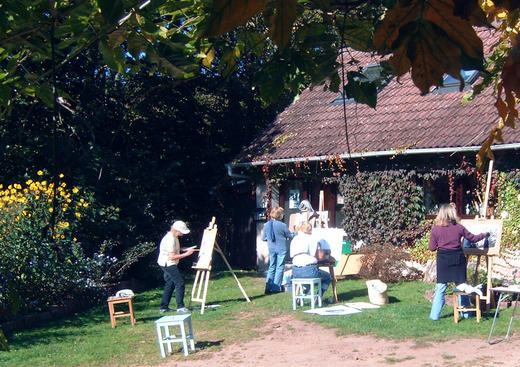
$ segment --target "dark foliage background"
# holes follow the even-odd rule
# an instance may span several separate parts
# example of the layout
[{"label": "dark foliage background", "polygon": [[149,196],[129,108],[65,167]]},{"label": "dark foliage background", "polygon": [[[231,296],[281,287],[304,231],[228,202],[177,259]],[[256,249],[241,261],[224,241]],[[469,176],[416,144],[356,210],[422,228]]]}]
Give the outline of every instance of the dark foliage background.
[{"label": "dark foliage background", "polygon": [[[92,194],[93,220],[83,221],[78,238],[87,257],[93,254],[104,244],[109,256],[129,257],[124,276],[139,278],[154,285],[161,277],[155,266],[156,250],[138,261],[139,254],[130,250],[136,246],[158,243],[174,219],[184,219],[189,225],[193,233],[183,239],[183,244],[199,244],[203,230],[214,215],[219,226],[218,242],[234,262],[244,250],[235,248],[231,224],[233,213],[231,204],[240,197],[230,184],[225,165],[291,101],[292,96],[286,95],[270,106],[263,105],[251,84],[255,60],[244,61],[235,72],[235,78],[226,78],[214,73],[203,73],[196,79],[179,82],[167,76],[143,73],[123,76],[105,67],[97,50],[89,50],[65,67],[56,79],[63,98],[58,106],[59,118],[54,120],[54,111],[40,102],[25,98],[17,99],[10,115],[5,115],[0,124],[0,167],[0,181],[4,186],[33,177],[38,170],[46,170],[52,176],[63,172],[69,186],[77,186]],[[191,261],[185,261],[182,267],[191,268]]]}]

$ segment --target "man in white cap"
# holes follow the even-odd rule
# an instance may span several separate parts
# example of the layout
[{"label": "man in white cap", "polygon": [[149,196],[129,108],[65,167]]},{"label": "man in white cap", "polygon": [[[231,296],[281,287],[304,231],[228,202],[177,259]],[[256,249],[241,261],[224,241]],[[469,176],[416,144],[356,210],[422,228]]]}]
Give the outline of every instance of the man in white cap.
[{"label": "man in white cap", "polygon": [[159,255],[157,261],[163,272],[165,283],[160,308],[160,314],[167,312],[172,312],[173,310],[169,308],[169,305],[174,289],[177,307],[177,313],[188,313],[189,311],[184,304],[185,287],[183,278],[178,269],[179,260],[191,255],[194,251],[194,248],[185,249],[181,249],[179,241],[179,237],[191,232],[183,221],[175,221],[172,225],[170,229],[161,240],[160,244]]}]

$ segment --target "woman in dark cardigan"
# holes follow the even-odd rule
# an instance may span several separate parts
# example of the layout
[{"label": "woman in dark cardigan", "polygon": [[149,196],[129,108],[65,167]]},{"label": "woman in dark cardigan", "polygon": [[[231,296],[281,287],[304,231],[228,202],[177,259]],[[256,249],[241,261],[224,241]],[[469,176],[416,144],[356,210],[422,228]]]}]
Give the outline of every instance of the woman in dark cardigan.
[{"label": "woman in dark cardigan", "polygon": [[445,301],[445,293],[448,282],[454,282],[458,290],[468,293],[478,293],[482,296],[481,290],[466,284],[466,258],[463,252],[461,242],[462,238],[466,238],[471,242],[477,242],[486,237],[489,233],[483,233],[476,235],[472,234],[462,225],[454,207],[449,204],[443,204],[440,208],[432,229],[429,245],[430,251],[437,251],[437,278],[430,316],[433,321],[438,320]]}]

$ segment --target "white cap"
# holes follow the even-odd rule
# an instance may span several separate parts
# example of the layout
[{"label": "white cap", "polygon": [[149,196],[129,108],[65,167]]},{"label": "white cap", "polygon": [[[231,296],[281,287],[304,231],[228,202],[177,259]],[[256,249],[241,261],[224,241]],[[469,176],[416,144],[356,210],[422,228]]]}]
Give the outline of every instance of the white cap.
[{"label": "white cap", "polygon": [[172,224],[171,228],[180,232],[183,234],[188,234],[190,231],[187,226],[185,222],[181,221],[176,221]]}]

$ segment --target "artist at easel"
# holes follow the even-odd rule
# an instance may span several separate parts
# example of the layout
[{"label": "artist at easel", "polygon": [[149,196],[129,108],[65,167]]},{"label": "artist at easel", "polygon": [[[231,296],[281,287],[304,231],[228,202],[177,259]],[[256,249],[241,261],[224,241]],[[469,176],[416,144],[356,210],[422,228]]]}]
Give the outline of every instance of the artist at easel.
[{"label": "artist at easel", "polygon": [[165,283],[160,308],[160,314],[167,312],[172,312],[173,310],[169,308],[169,305],[174,289],[177,307],[177,313],[188,313],[189,311],[185,306],[184,302],[185,288],[184,280],[177,267],[180,259],[190,256],[195,250],[195,246],[185,249],[180,247],[179,238],[191,232],[183,221],[175,221],[171,226],[170,230],[165,234],[160,243],[159,254],[157,261],[163,272]]},{"label": "artist at easel", "polygon": [[442,308],[445,302],[445,294],[448,282],[455,282],[457,290],[468,293],[477,293],[482,296],[481,290],[466,284],[466,267],[467,261],[461,245],[461,237],[475,242],[480,241],[488,235],[486,232],[478,234],[471,233],[461,223],[454,206],[450,204],[442,204],[435,219],[431,233],[429,243],[429,250],[437,252],[436,257],[437,264],[436,269],[436,282],[435,289],[429,318],[434,321],[438,320],[440,316]]}]

